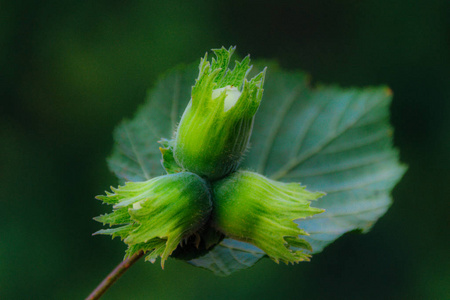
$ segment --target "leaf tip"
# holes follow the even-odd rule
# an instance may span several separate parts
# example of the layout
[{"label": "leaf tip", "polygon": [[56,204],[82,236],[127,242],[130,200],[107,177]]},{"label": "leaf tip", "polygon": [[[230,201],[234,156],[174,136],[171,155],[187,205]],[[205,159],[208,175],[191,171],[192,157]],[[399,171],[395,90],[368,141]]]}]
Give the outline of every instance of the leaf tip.
[{"label": "leaf tip", "polygon": [[391,88],[387,87],[386,86],[384,90],[386,94],[386,95],[390,97],[391,96],[393,96],[393,92]]}]

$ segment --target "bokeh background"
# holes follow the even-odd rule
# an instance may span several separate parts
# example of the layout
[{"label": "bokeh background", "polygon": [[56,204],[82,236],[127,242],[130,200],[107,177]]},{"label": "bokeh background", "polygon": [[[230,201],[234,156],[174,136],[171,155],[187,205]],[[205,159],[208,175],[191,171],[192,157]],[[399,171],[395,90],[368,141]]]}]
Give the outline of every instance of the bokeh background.
[{"label": "bokeh background", "polygon": [[401,161],[409,165],[409,170],[394,191],[394,204],[368,235],[348,234],[314,257],[312,261],[294,266],[278,265],[267,259],[250,269],[223,278],[171,259],[163,272],[157,264],[139,262],[105,295],[107,299],[450,299],[450,283],[449,203],[450,195],[450,0],[234,1],[136,1],[18,1],[0,1],[1,168],[0,177],[0,299],[83,299],[123,257],[125,246],[118,240],[90,234],[102,227],[91,218],[108,210],[93,198],[118,182],[108,170],[105,161],[113,146],[112,130],[123,118],[132,116],[159,74],[181,63],[190,63],[200,58],[208,49],[235,44],[240,55],[251,53],[253,59],[275,59],[285,69],[302,69],[310,72],[316,82],[355,86],[387,84],[394,90],[391,121],[395,127],[394,141],[401,154]]}]

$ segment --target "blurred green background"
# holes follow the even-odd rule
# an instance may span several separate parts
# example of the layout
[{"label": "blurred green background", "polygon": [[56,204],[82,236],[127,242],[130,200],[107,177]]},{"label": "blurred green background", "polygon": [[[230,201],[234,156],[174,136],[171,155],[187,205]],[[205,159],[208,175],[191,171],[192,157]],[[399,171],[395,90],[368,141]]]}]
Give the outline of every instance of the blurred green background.
[{"label": "blurred green background", "polygon": [[112,131],[121,119],[132,116],[159,74],[181,63],[196,61],[209,49],[236,44],[240,55],[251,53],[253,59],[276,59],[284,69],[305,69],[318,82],[355,86],[387,84],[393,89],[392,122],[395,127],[394,142],[409,170],[394,191],[395,204],[367,235],[348,234],[314,257],[312,261],[294,266],[277,265],[266,258],[251,269],[223,278],[171,259],[164,269],[141,260],[105,295],[107,299],[450,299],[449,195],[450,191],[450,0],[441,0],[243,1],[22,1],[0,1],[0,63],[1,123],[0,299],[83,299],[123,257],[125,246],[118,240],[90,235],[102,227],[91,218],[107,211],[94,197],[118,182],[108,170],[105,161],[113,146]]}]

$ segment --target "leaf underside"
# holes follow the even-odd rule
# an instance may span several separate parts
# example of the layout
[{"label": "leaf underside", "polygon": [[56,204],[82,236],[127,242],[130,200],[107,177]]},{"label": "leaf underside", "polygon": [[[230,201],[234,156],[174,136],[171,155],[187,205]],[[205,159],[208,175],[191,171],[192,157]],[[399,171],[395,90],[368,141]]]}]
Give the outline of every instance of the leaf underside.
[{"label": "leaf underside", "polygon": [[[241,168],[257,172],[276,180],[288,182],[300,182],[310,190],[326,192],[326,196],[314,203],[315,207],[324,208],[326,212],[308,219],[296,221],[311,235],[306,238],[313,248],[313,253],[317,253],[345,233],[354,230],[368,231],[379,218],[384,214],[391,204],[390,193],[407,168],[399,164],[398,153],[392,146],[392,128],[389,123],[389,107],[392,95],[388,87],[354,88],[345,89],[335,86],[319,86],[313,89],[308,84],[308,76],[302,73],[290,73],[268,68],[263,99],[256,115],[250,149]],[[176,69],[166,74],[148,94],[146,102],[132,120],[123,122],[117,128],[114,135],[116,144],[108,161],[109,167],[119,178],[121,182],[146,180],[165,173],[160,161],[161,157],[158,141],[162,138],[170,138],[190,98],[191,89],[198,71],[194,65]],[[208,269],[219,275],[227,275],[255,264],[264,254],[261,250],[247,243],[226,239],[203,257],[189,261],[192,265]]]}]

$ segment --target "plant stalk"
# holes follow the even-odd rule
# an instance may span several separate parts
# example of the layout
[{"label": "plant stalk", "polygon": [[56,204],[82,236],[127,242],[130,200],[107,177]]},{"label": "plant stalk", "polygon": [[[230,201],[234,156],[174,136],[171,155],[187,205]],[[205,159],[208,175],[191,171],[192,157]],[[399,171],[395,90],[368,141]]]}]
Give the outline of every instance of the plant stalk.
[{"label": "plant stalk", "polygon": [[139,251],[127,259],[123,261],[118,265],[116,266],[114,270],[109,273],[107,277],[105,277],[103,281],[98,285],[86,299],[87,300],[95,300],[100,298],[119,278],[137,261],[144,255],[144,251]]}]

